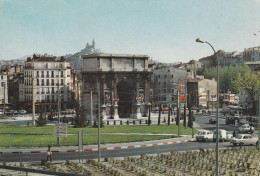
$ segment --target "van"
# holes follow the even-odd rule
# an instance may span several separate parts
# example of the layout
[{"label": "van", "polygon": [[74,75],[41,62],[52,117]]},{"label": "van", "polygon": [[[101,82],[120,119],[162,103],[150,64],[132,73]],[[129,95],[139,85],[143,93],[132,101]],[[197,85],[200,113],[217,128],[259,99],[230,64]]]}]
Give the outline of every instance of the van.
[{"label": "van", "polygon": [[[232,134],[227,133],[227,131],[222,129],[219,129],[219,134],[218,138],[219,136],[219,141],[225,142],[226,141],[231,139],[232,138]],[[214,130],[213,135],[213,141],[216,141],[216,130]]]}]

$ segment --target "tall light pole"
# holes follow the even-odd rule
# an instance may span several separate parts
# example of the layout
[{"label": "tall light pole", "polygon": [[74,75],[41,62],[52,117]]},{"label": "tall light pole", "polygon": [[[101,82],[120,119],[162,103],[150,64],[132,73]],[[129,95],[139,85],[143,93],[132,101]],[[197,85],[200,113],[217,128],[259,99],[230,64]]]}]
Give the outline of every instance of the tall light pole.
[{"label": "tall light pole", "polygon": [[[58,108],[57,106],[58,112],[57,111],[58,115],[57,113],[58,116],[58,123],[60,123],[60,86],[59,88],[60,82],[60,68],[58,71],[58,74],[56,78],[57,78],[57,83],[58,91],[57,98],[58,104]],[[60,145],[60,137],[57,137],[57,144]]]},{"label": "tall light pole", "polygon": [[5,114],[5,110],[6,98],[6,94],[5,96],[6,92],[5,94],[6,90],[5,92],[6,88],[6,83],[4,81],[4,101],[3,114]]},{"label": "tall light pole", "polygon": [[35,95],[36,97],[35,92],[35,79],[39,77],[34,78],[36,77],[34,77],[34,73],[33,71],[32,85],[32,117],[33,127],[35,124]]},{"label": "tall light pole", "polygon": [[215,57],[216,57],[217,73],[217,105],[216,122],[216,176],[220,175],[219,174],[219,72],[218,59],[214,48],[209,42],[203,41],[198,38],[197,37],[196,42],[203,43],[205,43],[209,45],[212,49],[214,52]]},{"label": "tall light pole", "polygon": [[260,88],[258,91],[258,143],[257,147],[260,152],[260,143],[259,145],[260,137]]}]

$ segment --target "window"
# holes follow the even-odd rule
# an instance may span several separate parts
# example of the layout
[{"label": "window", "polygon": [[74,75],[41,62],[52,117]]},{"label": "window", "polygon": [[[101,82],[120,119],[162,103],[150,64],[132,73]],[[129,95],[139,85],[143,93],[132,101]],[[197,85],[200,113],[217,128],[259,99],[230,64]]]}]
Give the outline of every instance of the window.
[{"label": "window", "polygon": [[41,72],[41,77],[44,77],[44,71]]},{"label": "window", "polygon": [[50,88],[52,89],[51,93],[54,93],[54,87]]},{"label": "window", "polygon": [[63,71],[61,71],[61,77],[63,77]]},{"label": "window", "polygon": [[161,93],[159,88],[158,93]]},{"label": "window", "polygon": [[167,75],[165,75],[164,78],[167,78]]},{"label": "window", "polygon": [[47,73],[46,77],[49,77],[49,71],[47,71]]},{"label": "window", "polygon": [[158,75],[159,80],[160,79],[160,75]]},{"label": "window", "polygon": [[64,81],[65,80],[61,79],[61,85],[64,85]]},{"label": "window", "polygon": [[39,79],[37,79],[37,86],[39,86]]},{"label": "window", "polygon": [[51,71],[51,77],[54,77],[54,71]]},{"label": "window", "polygon": [[44,86],[44,79],[41,80],[41,85]]},{"label": "window", "polygon": [[51,85],[54,86],[54,79],[51,80]]},{"label": "window", "polygon": [[164,93],[166,93],[166,89],[164,89]]},{"label": "window", "polygon": [[3,76],[1,76],[2,81],[3,80]]},{"label": "window", "polygon": [[49,79],[47,79],[47,83],[46,83],[48,87],[49,85]]}]

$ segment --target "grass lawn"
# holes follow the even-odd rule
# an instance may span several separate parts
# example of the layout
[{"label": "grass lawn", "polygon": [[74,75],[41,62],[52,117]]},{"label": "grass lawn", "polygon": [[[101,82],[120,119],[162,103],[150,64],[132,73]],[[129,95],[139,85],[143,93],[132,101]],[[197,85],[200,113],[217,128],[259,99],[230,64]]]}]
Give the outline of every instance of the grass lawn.
[{"label": "grass lawn", "polygon": [[[114,126],[106,126],[101,128],[101,143],[113,143],[141,141],[153,140],[171,138],[178,133],[178,126],[174,125],[169,126],[164,124],[159,126],[157,125],[153,125],[149,126],[145,125]],[[22,147],[45,146],[49,145],[56,146],[56,138],[54,135],[54,126],[35,127],[33,126],[17,126],[1,123],[0,124],[0,147]],[[80,129],[84,131],[84,144],[97,144],[97,133],[98,129],[90,127],[80,128],[74,128],[70,126],[68,128],[68,136],[65,141],[64,145],[77,145],[77,134]],[[191,127],[186,129],[181,125],[181,135],[191,135],[192,133]],[[127,135],[127,133],[142,133],[155,134],[153,135],[134,135],[136,134]],[[126,133],[126,135],[122,134],[111,135],[102,133]],[[174,134],[172,135],[155,135],[157,134]],[[194,134],[198,131],[194,129]],[[61,140],[61,144],[63,144],[63,140]]]},{"label": "grass lawn", "polygon": [[[1,140],[0,146],[3,147],[45,147],[49,145],[53,146],[57,146],[57,139],[55,136],[51,135],[39,135],[41,136],[35,135],[0,135],[0,142]],[[161,139],[165,139],[174,137],[175,136],[149,135],[144,136],[142,135],[101,135],[101,144],[112,143],[134,142],[141,141],[157,140]],[[62,145],[70,146],[74,146],[78,145],[78,136],[76,135],[70,135],[65,138],[65,142],[63,138],[60,139]],[[97,144],[98,136],[96,135],[84,135],[83,141],[84,145],[86,145]]]}]

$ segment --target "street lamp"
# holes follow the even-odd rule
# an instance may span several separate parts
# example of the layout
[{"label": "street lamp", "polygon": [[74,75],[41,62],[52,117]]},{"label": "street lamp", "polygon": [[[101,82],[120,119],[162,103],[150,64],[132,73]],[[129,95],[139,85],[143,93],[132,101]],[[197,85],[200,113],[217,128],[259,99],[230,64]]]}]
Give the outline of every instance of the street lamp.
[{"label": "street lamp", "polygon": [[196,42],[203,43],[205,43],[209,45],[212,49],[214,51],[214,55],[216,56],[217,74],[217,105],[216,122],[216,176],[220,175],[219,174],[219,164],[218,166],[219,160],[219,71],[218,60],[215,50],[211,44],[205,41],[203,41],[198,38],[197,37]]}]

